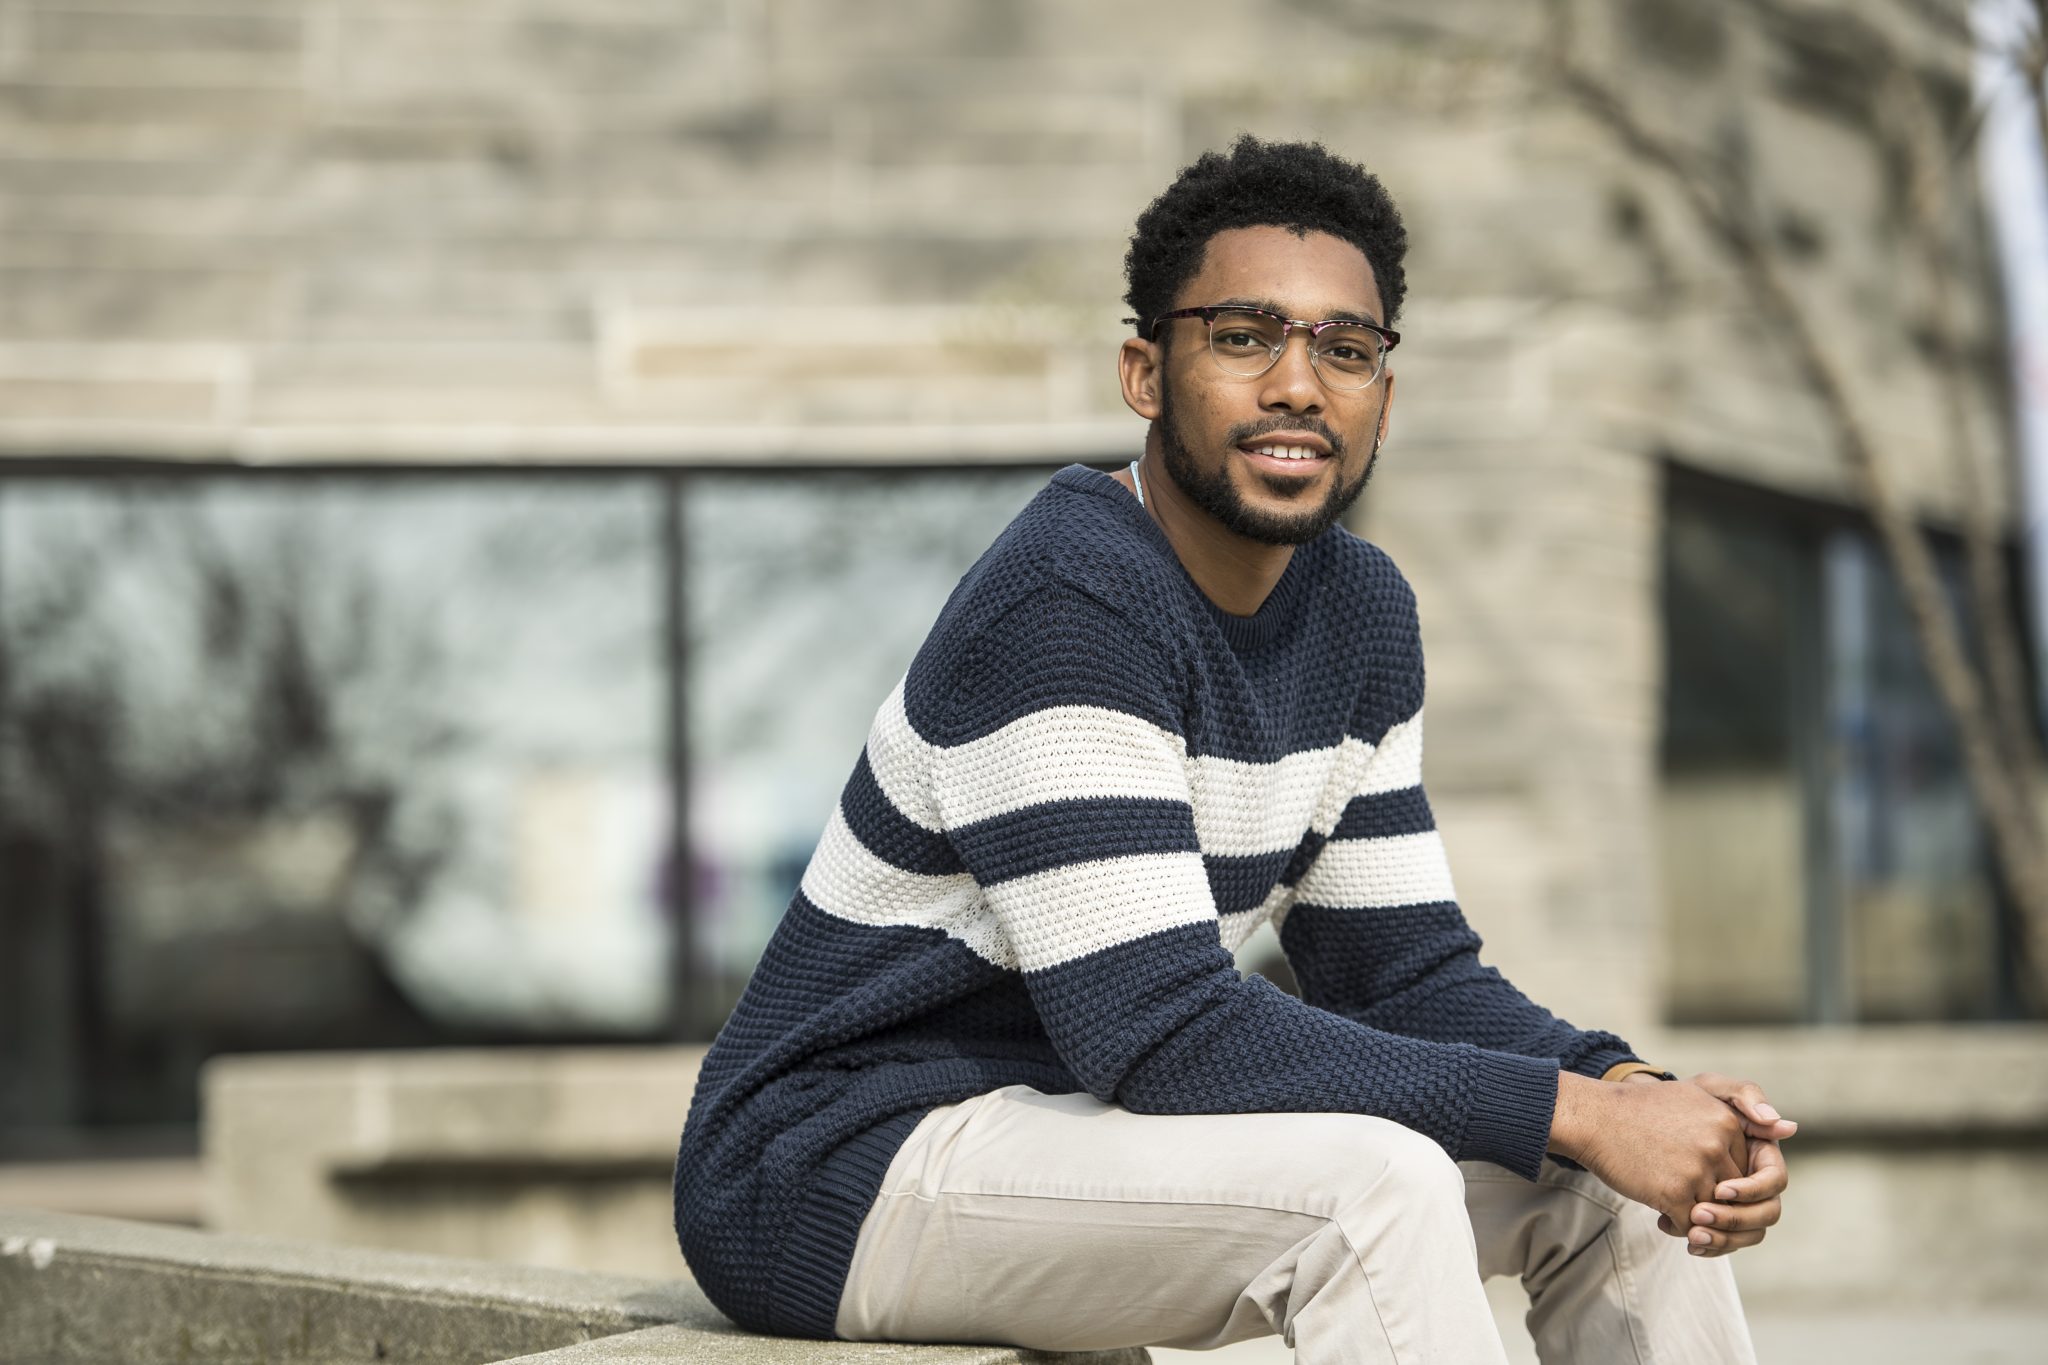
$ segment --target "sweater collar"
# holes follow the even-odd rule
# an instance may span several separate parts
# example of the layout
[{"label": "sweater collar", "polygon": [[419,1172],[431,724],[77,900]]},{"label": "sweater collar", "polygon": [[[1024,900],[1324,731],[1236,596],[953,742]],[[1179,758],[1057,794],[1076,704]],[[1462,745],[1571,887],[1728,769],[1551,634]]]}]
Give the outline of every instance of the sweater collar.
[{"label": "sweater collar", "polygon": [[1077,462],[1064,467],[1053,476],[1053,483],[1108,499],[1173,566],[1234,651],[1241,654],[1257,653],[1287,634],[1307,596],[1306,585],[1312,571],[1305,560],[1318,549],[1322,538],[1296,547],[1284,571],[1256,613],[1248,617],[1229,614],[1206,595],[1187,570],[1164,531],[1131,491],[1108,473]]}]

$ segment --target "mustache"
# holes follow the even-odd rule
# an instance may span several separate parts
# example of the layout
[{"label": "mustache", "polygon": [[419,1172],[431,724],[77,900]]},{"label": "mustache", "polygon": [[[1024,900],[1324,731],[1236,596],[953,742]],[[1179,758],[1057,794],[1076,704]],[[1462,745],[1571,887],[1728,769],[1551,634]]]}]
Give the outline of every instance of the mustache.
[{"label": "mustache", "polygon": [[1333,458],[1341,459],[1346,449],[1344,439],[1319,417],[1312,415],[1291,416],[1276,415],[1270,417],[1236,425],[1226,433],[1225,443],[1231,446],[1239,446],[1280,431],[1305,431],[1320,437],[1329,444]]}]

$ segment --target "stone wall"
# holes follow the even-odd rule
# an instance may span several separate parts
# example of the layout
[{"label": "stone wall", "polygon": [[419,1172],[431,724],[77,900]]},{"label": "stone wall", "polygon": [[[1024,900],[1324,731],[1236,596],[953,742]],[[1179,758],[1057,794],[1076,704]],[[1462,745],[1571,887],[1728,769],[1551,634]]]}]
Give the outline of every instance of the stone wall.
[{"label": "stone wall", "polygon": [[[1186,160],[1242,131],[1320,138],[1378,171],[1402,201],[1414,241],[1394,434],[1359,528],[1389,546],[1418,586],[1432,661],[1430,777],[1468,906],[1502,962],[1536,995],[1623,1030],[1658,1018],[1655,826],[1657,459],[1667,456],[1830,497],[1847,487],[1818,413],[1684,195],[1572,102],[1543,54],[1554,35],[1543,7],[1471,0],[1431,5],[1165,3],[718,0],[37,3],[5,0],[0,33],[0,452],[19,458],[119,456],[280,461],[954,461],[1127,457],[1141,438],[1113,383],[1122,246],[1134,215]],[[1908,493],[1939,514],[1956,504],[1924,341],[1925,292],[1899,236],[1894,172],[1860,116],[1853,79],[1889,31],[1942,111],[1965,74],[1950,5],[1702,7],[1581,2],[1573,51],[1654,129],[1728,157],[1768,195],[1771,230],[1825,337],[1845,356]],[[1981,352],[1993,320],[1987,276],[1968,232],[1952,264],[1969,344]],[[801,326],[888,340],[793,367],[787,340]],[[1965,395],[1982,431],[1995,427],[1995,375],[1979,366]]]},{"label": "stone wall", "polygon": [[[1840,480],[1796,383],[1747,321],[1740,290],[1675,193],[1567,100],[1545,64],[1543,7],[1465,0],[1430,7],[1218,0],[1102,6],[1075,0],[837,5],[815,0],[478,0],[474,3],[106,0],[82,5],[10,0],[0,9],[1,445],[10,452],[429,458],[761,458],[792,449],[879,457],[1124,449],[1133,437],[1111,374],[1122,244],[1134,214],[1187,159],[1241,131],[1320,138],[1378,170],[1405,204],[1415,240],[1400,449],[1416,463],[1467,444],[1521,454],[1599,445],[1638,457],[1660,444],[1778,481],[1837,489]],[[1828,16],[1855,9],[1870,32],[1892,30],[1937,101],[1953,98],[1965,56],[1929,13],[1960,14],[1960,3],[1798,10],[1582,3],[1578,51],[1656,123],[1693,145],[1724,148],[1768,190],[1787,251],[1828,330],[1873,371],[1870,392],[1917,468],[1932,417],[1909,337],[1922,305],[1892,237],[1885,160],[1829,78],[1863,52]],[[846,328],[890,307],[892,343],[791,373],[763,312],[802,306],[812,325]],[[1971,344],[1981,347],[1988,321],[1981,260],[1955,261]],[[970,428],[919,441],[904,429]]]}]

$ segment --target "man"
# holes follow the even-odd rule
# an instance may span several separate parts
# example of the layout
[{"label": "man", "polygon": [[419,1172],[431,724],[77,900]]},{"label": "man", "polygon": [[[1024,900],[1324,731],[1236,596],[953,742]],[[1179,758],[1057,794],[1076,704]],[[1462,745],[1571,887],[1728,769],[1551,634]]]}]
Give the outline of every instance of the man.
[{"label": "man", "polygon": [[[1140,217],[1126,262],[1136,331],[1118,355],[1125,401],[1150,423],[1143,456],[1114,476],[1078,464],[1061,469],[963,578],[876,720],[795,898],[704,1064],[675,1169],[681,1248],[711,1300],[744,1326],[817,1338],[1007,1342],[1055,1351],[1151,1344],[1203,1348],[1279,1331],[1305,1361],[1481,1362],[1503,1359],[1480,1279],[1516,1273],[1532,1293],[1531,1326],[1546,1361],[1735,1361],[1753,1359],[1724,1253],[1757,1242],[1781,1211],[1783,1121],[1754,1086],[1706,1075],[1675,1082],[1610,1034],[1577,1030],[1530,1002],[1476,957],[1421,784],[1422,657],[1413,595],[1387,556],[1337,524],[1363,489],[1389,426],[1405,232],[1379,181],[1319,147],[1242,141],[1196,162]],[[1271,920],[1303,995],[1237,973],[1231,951]]]}]

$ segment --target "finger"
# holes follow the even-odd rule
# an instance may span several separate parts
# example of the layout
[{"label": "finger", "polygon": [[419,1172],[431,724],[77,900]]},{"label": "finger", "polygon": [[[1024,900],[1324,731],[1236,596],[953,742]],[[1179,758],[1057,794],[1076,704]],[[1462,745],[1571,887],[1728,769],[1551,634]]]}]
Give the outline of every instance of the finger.
[{"label": "finger", "polygon": [[1776,1224],[1782,1215],[1782,1203],[1774,1198],[1751,1204],[1734,1205],[1714,1203],[1703,1203],[1695,1206],[1690,1219],[1694,1225],[1722,1232],[1745,1231],[1767,1228]]},{"label": "finger", "polygon": [[1766,1140],[1782,1140],[1796,1134],[1799,1126],[1796,1121],[1781,1119],[1769,1124],[1758,1124],[1745,1117],[1743,1123],[1744,1130],[1749,1137]]},{"label": "finger", "polygon": [[1727,1168],[1715,1173],[1707,1187],[1700,1192],[1703,1198],[1712,1190],[1717,1188],[1720,1181],[1733,1178],[1738,1179],[1750,1174],[1750,1153],[1749,1140],[1739,1132],[1730,1134],[1727,1150],[1729,1160]]},{"label": "finger", "polygon": [[1764,1239],[1765,1233],[1762,1229],[1728,1233],[1714,1232],[1704,1228],[1694,1228],[1688,1235],[1688,1253],[1695,1255],[1707,1256],[1727,1254],[1732,1251],[1755,1245]]},{"label": "finger", "polygon": [[1796,1129],[1796,1124],[1784,1118],[1769,1101],[1760,1087],[1753,1082],[1736,1080],[1714,1073],[1701,1073],[1693,1078],[1694,1083],[1731,1105],[1743,1118],[1746,1124],[1765,1131],[1754,1135],[1777,1138],[1790,1135],[1784,1128]]},{"label": "finger", "polygon": [[1789,1178],[1781,1148],[1774,1142],[1751,1140],[1746,1174],[1722,1180],[1713,1191],[1712,1198],[1724,1203],[1742,1203],[1782,1195],[1788,1186]]}]

